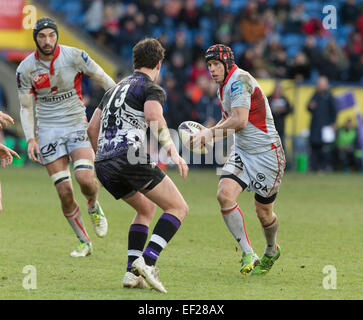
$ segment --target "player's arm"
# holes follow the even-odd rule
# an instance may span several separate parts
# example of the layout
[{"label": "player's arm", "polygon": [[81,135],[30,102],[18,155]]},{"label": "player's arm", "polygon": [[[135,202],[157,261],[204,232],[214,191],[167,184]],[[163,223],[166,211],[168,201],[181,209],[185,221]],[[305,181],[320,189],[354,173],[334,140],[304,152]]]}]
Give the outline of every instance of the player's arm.
[{"label": "player's arm", "polygon": [[206,128],[200,125],[201,131],[191,135],[192,137],[192,143],[193,148],[197,148],[202,145],[206,144],[206,142],[214,141],[215,142],[223,139],[245,128],[248,122],[249,112],[249,108],[239,107],[233,107],[231,116],[226,119],[221,119],[214,127]]},{"label": "player's arm", "polygon": [[40,151],[37,142],[35,141],[34,126],[34,120],[33,97],[33,90],[32,85],[30,79],[29,72],[20,64],[17,70],[16,76],[17,80],[17,86],[18,94],[20,105],[20,117],[21,123],[28,146],[28,157],[32,160],[36,162],[40,162]]},{"label": "player's arm", "polygon": [[75,59],[76,67],[82,72],[98,83],[106,91],[116,85],[114,81],[94,60],[90,58],[86,52],[78,49],[74,48],[75,52]]},{"label": "player's arm", "polygon": [[98,108],[96,108],[88,125],[87,131],[90,142],[95,153],[97,152],[97,147],[98,139],[100,128],[100,124],[102,112],[102,110]]},{"label": "player's arm", "polygon": [[[144,111],[145,119],[149,124],[152,132],[157,138],[159,142],[166,151],[171,158],[174,163],[178,165],[179,173],[183,178],[186,178],[188,173],[189,168],[183,158],[179,154],[172,139],[165,119],[163,115],[163,110],[162,106],[159,101],[155,100],[147,100],[144,105]],[[157,129],[157,132],[154,130]]]},{"label": "player's arm", "polygon": [[231,116],[223,121],[218,123],[214,126],[210,128],[211,133],[213,138],[217,137],[216,136],[216,132],[218,132],[218,130],[223,133],[224,134],[222,134],[224,138],[231,134],[233,132],[237,132],[245,128],[248,122],[249,113],[249,109],[248,108],[240,107],[233,107]]},{"label": "player's arm", "polygon": [[34,122],[33,99],[33,94],[27,93],[19,92],[20,110],[20,117],[21,123],[28,146],[28,155],[30,159],[36,162],[40,162],[40,151],[37,142],[35,141],[34,128]]}]

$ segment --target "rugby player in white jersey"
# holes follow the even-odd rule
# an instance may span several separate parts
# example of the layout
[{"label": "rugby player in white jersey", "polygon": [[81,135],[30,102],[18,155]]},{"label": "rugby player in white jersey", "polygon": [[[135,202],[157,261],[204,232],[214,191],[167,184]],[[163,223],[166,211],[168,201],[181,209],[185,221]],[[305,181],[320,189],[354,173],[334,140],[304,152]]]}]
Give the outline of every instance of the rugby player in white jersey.
[{"label": "rugby player in white jersey", "polygon": [[[96,81],[106,90],[114,86],[115,82],[84,51],[71,47],[57,44],[58,38],[58,31],[57,26],[53,20],[47,17],[43,17],[38,20],[34,26],[33,35],[37,50],[22,61],[16,72],[20,107],[20,116],[23,129],[28,145],[28,155],[30,159],[45,166],[58,194],[63,212],[79,241],[75,250],[71,252],[71,257],[83,257],[92,253],[92,245],[81,216],[80,208],[74,197],[70,171],[70,162],[72,162],[75,178],[87,200],[88,211],[96,234],[100,237],[106,236],[108,226],[107,221],[98,201],[98,183],[94,175],[94,153],[87,135],[87,123],[84,105],[81,92],[81,76],[85,75]],[[35,102],[37,125],[35,136],[33,115],[33,98]]]},{"label": "rugby player in white jersey", "polygon": [[[193,146],[199,146],[206,137],[218,137],[218,130],[223,131],[223,136],[227,137],[228,131],[232,129],[234,141],[234,145],[228,159],[223,167],[218,187],[217,196],[223,218],[228,228],[239,244],[242,250],[241,273],[246,274],[252,271],[255,275],[267,273],[280,255],[280,248],[277,243],[278,220],[274,210],[274,204],[285,166],[285,158],[280,139],[275,127],[268,101],[257,82],[249,73],[237,67],[234,61],[234,54],[230,48],[221,44],[210,46],[205,55],[208,68],[212,78],[218,85],[217,94],[221,104],[222,118],[215,126],[208,128],[201,126],[202,130],[193,135]],[[247,235],[243,216],[237,201],[239,194],[246,189],[255,193],[255,206],[256,212],[262,226],[263,233],[266,239],[266,245],[264,255],[260,260],[253,250]]]}]

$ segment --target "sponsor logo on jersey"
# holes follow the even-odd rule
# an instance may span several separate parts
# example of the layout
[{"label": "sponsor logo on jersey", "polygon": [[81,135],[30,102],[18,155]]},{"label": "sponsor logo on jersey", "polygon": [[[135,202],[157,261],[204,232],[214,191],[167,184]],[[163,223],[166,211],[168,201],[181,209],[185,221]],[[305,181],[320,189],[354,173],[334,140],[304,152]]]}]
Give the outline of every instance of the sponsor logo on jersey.
[{"label": "sponsor logo on jersey", "polygon": [[60,102],[64,100],[72,97],[74,92],[70,91],[63,94],[56,96],[52,96],[40,97],[39,100],[44,103],[51,102]]},{"label": "sponsor logo on jersey", "polygon": [[34,76],[33,79],[34,85],[36,89],[41,89],[48,88],[50,87],[50,83],[49,74],[47,73],[43,74],[39,74]]},{"label": "sponsor logo on jersey", "polygon": [[83,51],[82,50],[81,56],[85,63],[87,63],[88,59],[88,57],[87,53],[86,53]]},{"label": "sponsor logo on jersey", "polygon": [[231,96],[233,97],[237,95],[242,94],[243,82],[239,80],[235,81],[231,84]]}]

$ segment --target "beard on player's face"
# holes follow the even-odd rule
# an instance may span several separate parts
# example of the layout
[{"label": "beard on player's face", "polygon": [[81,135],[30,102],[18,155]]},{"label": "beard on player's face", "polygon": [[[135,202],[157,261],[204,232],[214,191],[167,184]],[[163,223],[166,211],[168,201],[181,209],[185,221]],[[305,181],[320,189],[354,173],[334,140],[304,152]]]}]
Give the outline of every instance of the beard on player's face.
[{"label": "beard on player's face", "polygon": [[41,52],[45,55],[52,55],[55,49],[56,45],[52,46],[48,44],[45,45],[40,48]]}]

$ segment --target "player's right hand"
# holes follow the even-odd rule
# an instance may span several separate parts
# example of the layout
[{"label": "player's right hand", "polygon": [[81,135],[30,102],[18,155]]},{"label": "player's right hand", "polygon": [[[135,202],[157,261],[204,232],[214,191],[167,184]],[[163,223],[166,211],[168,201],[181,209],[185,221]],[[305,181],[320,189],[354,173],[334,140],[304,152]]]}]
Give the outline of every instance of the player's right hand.
[{"label": "player's right hand", "polygon": [[0,155],[1,167],[4,168],[12,163],[13,159],[13,155],[19,159],[20,159],[20,157],[18,153],[11,149],[0,143]]},{"label": "player's right hand", "polygon": [[29,139],[28,142],[28,155],[29,159],[30,159],[36,162],[40,163],[40,152],[39,147],[35,139]]},{"label": "player's right hand", "polygon": [[0,129],[4,129],[7,128],[8,123],[14,124],[14,121],[12,117],[6,114],[1,111],[0,112]]},{"label": "player's right hand", "polygon": [[184,159],[183,159],[180,155],[177,163],[179,171],[179,175],[185,180],[188,174],[189,168]]}]

